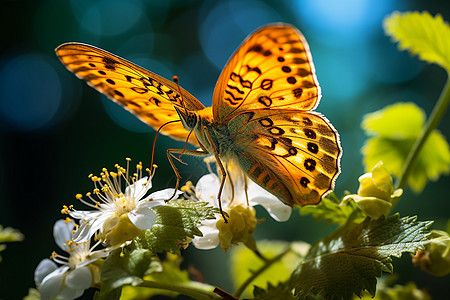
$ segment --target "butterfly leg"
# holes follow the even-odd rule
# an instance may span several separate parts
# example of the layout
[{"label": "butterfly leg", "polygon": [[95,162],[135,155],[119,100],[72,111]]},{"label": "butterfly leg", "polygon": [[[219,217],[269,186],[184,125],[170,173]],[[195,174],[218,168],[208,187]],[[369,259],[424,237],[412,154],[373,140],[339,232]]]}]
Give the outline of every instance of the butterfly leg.
[{"label": "butterfly leg", "polygon": [[181,179],[181,175],[180,175],[178,170],[173,161],[173,158],[179,160],[179,158],[175,157],[174,154],[183,154],[195,156],[205,156],[210,155],[208,152],[204,151],[193,150],[179,149],[167,149],[167,156],[170,164],[177,178],[175,189],[173,195],[165,202],[167,202],[174,198],[179,187],[179,184]]},{"label": "butterfly leg", "polygon": [[206,126],[203,129],[205,133],[207,139],[213,151],[214,156],[219,167],[221,171],[222,179],[221,178],[221,183],[217,197],[217,200],[219,205],[219,209],[221,213],[225,223],[228,223],[222,208],[221,196],[227,175],[225,168],[220,158],[219,154],[211,136],[211,135]]}]

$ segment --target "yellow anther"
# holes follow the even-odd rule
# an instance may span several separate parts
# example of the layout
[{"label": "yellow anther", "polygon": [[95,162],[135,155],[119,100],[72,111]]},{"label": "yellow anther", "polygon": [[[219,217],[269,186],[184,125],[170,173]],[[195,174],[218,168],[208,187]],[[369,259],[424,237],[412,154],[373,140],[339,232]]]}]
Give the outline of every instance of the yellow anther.
[{"label": "yellow anther", "polygon": [[54,250],[51,254],[50,259],[54,259],[58,257],[58,255]]},{"label": "yellow anther", "polygon": [[88,177],[89,178],[93,177],[94,175],[93,174],[89,174]]},{"label": "yellow anther", "polygon": [[127,161],[131,161],[131,158],[126,158]]},{"label": "yellow anther", "polygon": [[107,173],[107,168],[102,168],[102,171],[106,173]]},{"label": "yellow anther", "polygon": [[87,197],[91,196],[91,192],[87,192],[86,195]]},{"label": "yellow anther", "polygon": [[95,194],[99,194],[100,192],[101,191],[97,188],[93,190],[94,195]]},{"label": "yellow anther", "polygon": [[63,205],[63,208],[61,210],[61,214],[69,214],[69,208],[65,205]]},{"label": "yellow anther", "polygon": [[70,246],[72,246],[76,244],[75,242],[71,241],[69,241],[68,244]]},{"label": "yellow anther", "polygon": [[66,219],[64,221],[66,224],[72,221],[73,220],[68,217],[66,217]]},{"label": "yellow anther", "polygon": [[102,186],[102,191],[104,192],[108,192],[109,190],[109,188],[106,184],[103,188]]},{"label": "yellow anther", "polygon": [[117,173],[115,172],[110,172],[110,175],[114,178],[118,177],[117,176]]},{"label": "yellow anther", "polygon": [[82,194],[76,194],[76,199],[78,200],[82,198]]},{"label": "yellow anther", "polygon": [[151,166],[154,168],[158,168],[158,165],[154,164]]},{"label": "yellow anther", "polygon": [[97,209],[100,205],[100,202],[96,202],[95,206]]}]

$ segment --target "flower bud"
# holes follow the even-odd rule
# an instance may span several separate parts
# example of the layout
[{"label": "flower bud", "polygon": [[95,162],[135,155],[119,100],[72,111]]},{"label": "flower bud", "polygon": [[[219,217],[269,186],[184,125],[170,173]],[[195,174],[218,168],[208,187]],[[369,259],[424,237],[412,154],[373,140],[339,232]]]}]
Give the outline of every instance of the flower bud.
[{"label": "flower bud", "polygon": [[228,213],[229,214],[228,223],[222,222],[221,221],[217,222],[216,226],[219,230],[218,236],[220,241],[220,245],[223,250],[227,251],[233,243],[235,245],[240,242],[244,243],[247,247],[251,249],[256,250],[256,243],[252,236],[255,231],[255,229],[257,222],[255,211],[253,207],[249,206],[238,205],[233,207],[232,207]]},{"label": "flower bud", "polygon": [[413,262],[416,266],[419,265],[422,270],[432,275],[437,276],[444,276],[450,273],[450,239],[449,234],[443,231],[433,230],[432,229],[431,234],[432,239],[428,243],[426,251],[418,250],[416,254],[413,258]]},{"label": "flower bud", "polygon": [[344,197],[344,201],[348,201],[349,199],[353,199],[357,205],[363,212],[366,215],[373,219],[377,219],[388,214],[392,207],[392,203],[393,199],[400,197],[403,191],[400,189],[394,190],[393,183],[391,176],[383,166],[382,162],[379,162],[372,170],[372,172],[360,176],[359,180],[360,184],[357,195],[349,195]]}]

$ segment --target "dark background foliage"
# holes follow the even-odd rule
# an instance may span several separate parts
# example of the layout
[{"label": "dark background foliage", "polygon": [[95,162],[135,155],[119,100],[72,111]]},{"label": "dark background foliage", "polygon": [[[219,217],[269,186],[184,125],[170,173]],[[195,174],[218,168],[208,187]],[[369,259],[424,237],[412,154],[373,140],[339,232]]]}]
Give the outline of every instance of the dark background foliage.
[{"label": "dark background foliage", "polygon": [[[286,22],[297,26],[305,35],[310,45],[323,97],[317,110],[326,115],[340,133],[343,148],[342,173],[337,181],[336,194],[341,197],[345,190],[357,191],[357,177],[363,173],[361,149],[365,139],[360,124],[363,115],[397,101],[414,101],[429,114],[446,80],[446,73],[437,66],[426,64],[404,52],[400,53],[384,34],[381,26],[383,17],[393,11],[426,10],[433,14],[441,13],[446,20],[450,20],[450,3],[446,1],[360,0],[329,1],[321,0],[271,1],[267,0],[185,1],[121,0],[24,1],[2,0],[1,4],[0,79],[0,224],[17,228],[26,235],[25,242],[8,244],[7,250],[2,253],[4,260],[0,265],[0,299],[15,299],[25,296],[28,288],[34,286],[33,273],[39,261],[57,249],[52,237],[52,226],[61,216],[59,212],[63,204],[75,204],[75,193],[85,193],[93,188],[87,174],[99,173],[102,167],[112,168],[115,163],[125,164],[125,156],[149,165],[154,132],[73,76],[61,65],[54,54],[54,48],[63,42],[78,41],[95,45],[124,57],[168,78],[178,75],[180,84],[206,105],[210,105],[215,82],[227,59],[247,35],[260,26],[272,22]],[[443,229],[449,217],[450,177],[444,177],[435,182],[430,182],[420,196],[408,190],[397,208],[403,215],[418,215],[423,220],[436,220],[435,227]],[[256,239],[304,240],[312,243],[334,229],[294,213],[289,223],[276,223],[261,209],[257,216],[266,218],[266,222],[257,228]],[[226,266],[227,255],[218,249],[206,252],[190,247],[183,254],[192,266],[200,270],[208,283],[232,290]],[[448,288],[449,278],[434,278],[411,266],[407,255],[395,264],[401,283],[412,280],[438,298]],[[175,186],[175,177],[165,157],[165,149],[184,146],[161,135],[158,139],[155,161],[159,166],[154,182],[155,190]],[[200,160],[192,158],[188,167],[179,166],[183,180],[195,181],[207,171]],[[448,140],[450,134],[449,113],[439,127]]]}]

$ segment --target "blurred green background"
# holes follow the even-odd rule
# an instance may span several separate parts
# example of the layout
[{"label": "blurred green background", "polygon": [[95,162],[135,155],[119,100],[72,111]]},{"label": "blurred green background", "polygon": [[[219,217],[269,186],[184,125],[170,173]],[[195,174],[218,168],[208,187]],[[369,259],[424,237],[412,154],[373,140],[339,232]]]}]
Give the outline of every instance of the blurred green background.
[{"label": "blurred green background", "polygon": [[[87,174],[98,174],[103,166],[112,169],[115,163],[125,164],[125,156],[148,165],[155,132],[89,87],[64,68],[54,55],[54,48],[63,42],[78,41],[99,46],[168,78],[178,75],[180,84],[207,106],[211,105],[213,88],[220,72],[228,58],[246,36],[260,26],[273,22],[288,22],[299,28],[309,42],[323,96],[318,111],[326,115],[340,133],[343,148],[342,173],[337,181],[336,194],[341,197],[345,190],[357,191],[357,177],[363,173],[361,150],[365,137],[360,127],[362,116],[397,101],[414,101],[429,114],[446,80],[445,71],[434,65],[428,65],[404,52],[399,52],[384,34],[381,26],[383,17],[394,11],[427,10],[433,15],[440,12],[446,20],[450,20],[450,1],[366,0],[280,0],[167,1],[139,0],[70,0],[24,1],[2,0],[0,12],[1,27],[0,54],[0,224],[19,229],[26,237],[24,242],[8,244],[0,266],[0,299],[19,299],[26,295],[28,287],[34,287],[33,272],[39,261],[57,249],[52,236],[52,225],[61,217],[60,210],[63,204],[83,205],[75,202],[75,194],[88,192],[93,188]],[[436,220],[435,227],[443,229],[450,215],[450,180],[448,176],[428,184],[420,196],[408,190],[397,208],[404,215],[419,215],[420,220]],[[266,217],[266,222],[257,227],[256,239],[304,240],[312,243],[334,229],[307,217],[299,217],[296,210],[288,223],[273,222],[264,210],[257,209],[258,218]],[[208,283],[232,290],[226,263],[228,255],[219,250],[204,251],[189,247],[183,254],[189,264],[200,270]],[[450,278],[434,278],[411,266],[409,254],[401,259],[395,259],[394,269],[400,274],[400,284],[412,279],[438,299],[449,292]],[[181,148],[183,144],[159,135],[154,163],[159,165],[154,181],[155,190],[174,186],[176,180],[164,154],[167,148]],[[183,181],[191,180],[195,183],[207,171],[200,159],[188,158],[189,167],[179,165]],[[439,128],[448,140],[450,136],[450,116],[448,112]]]}]

